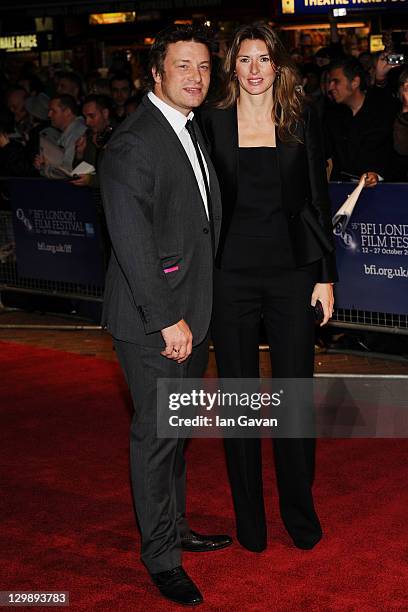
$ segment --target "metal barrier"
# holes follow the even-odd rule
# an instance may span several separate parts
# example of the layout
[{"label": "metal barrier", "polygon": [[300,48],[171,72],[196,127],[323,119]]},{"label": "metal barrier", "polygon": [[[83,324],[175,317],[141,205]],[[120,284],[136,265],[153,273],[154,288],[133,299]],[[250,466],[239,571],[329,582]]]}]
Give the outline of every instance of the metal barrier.
[{"label": "metal barrier", "polygon": [[349,329],[373,331],[408,335],[408,315],[384,313],[350,309],[339,308],[334,310],[332,319],[328,325]]},{"label": "metal barrier", "polygon": [[22,277],[18,274],[15,250],[15,246],[11,212],[5,211],[0,211],[0,291],[9,291],[56,296],[64,298],[73,298],[99,302],[103,300],[103,287],[91,284],[83,285],[75,283],[26,278]]},{"label": "metal barrier", "polygon": [[[103,283],[87,283],[69,282],[58,280],[48,280],[25,276],[19,273],[16,252],[9,187],[7,180],[2,180],[0,184],[0,205],[4,208],[0,212],[0,298],[2,291],[9,291],[58,297],[101,302],[103,298]],[[102,220],[102,209],[99,192],[93,189],[91,202],[95,207],[99,225],[102,229],[102,235],[105,239],[104,222]],[[30,203],[27,202],[27,208],[37,205],[34,193],[37,183],[31,179],[30,183]],[[100,255],[104,260],[104,266],[106,269],[107,250]],[[21,179],[22,184],[29,182],[25,179]],[[108,244],[106,238],[103,243]],[[34,203],[31,203],[31,196]]]},{"label": "metal barrier", "polygon": [[[408,229],[406,208],[408,200],[408,184],[382,183],[374,189],[363,189],[350,221],[346,228],[336,235],[337,259],[340,281],[336,288],[337,305],[331,324],[344,328],[381,331],[391,333],[408,334]],[[356,186],[349,183],[330,183],[329,188],[334,213]]]},{"label": "metal barrier", "polygon": [[[99,302],[103,301],[103,287],[99,284],[82,284],[58,281],[43,280],[23,277],[19,275],[17,266],[11,210],[0,210],[0,304],[1,304],[1,291],[10,291],[53,296]],[[408,315],[379,312],[373,312],[355,309],[337,308],[329,325],[345,328],[380,331],[391,333],[408,334]],[[94,195],[95,201],[103,227],[102,212],[99,195],[96,191]],[[107,234],[103,231],[105,243],[108,244]],[[105,258],[106,260],[108,247],[105,247]]]}]

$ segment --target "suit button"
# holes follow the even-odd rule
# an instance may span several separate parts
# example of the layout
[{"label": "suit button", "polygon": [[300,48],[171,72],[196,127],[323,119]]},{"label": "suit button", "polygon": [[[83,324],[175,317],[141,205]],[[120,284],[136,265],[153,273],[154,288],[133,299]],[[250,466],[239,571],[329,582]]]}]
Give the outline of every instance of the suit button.
[{"label": "suit button", "polygon": [[207,228],[203,228],[203,232],[204,234],[208,234],[209,233],[209,229]]}]

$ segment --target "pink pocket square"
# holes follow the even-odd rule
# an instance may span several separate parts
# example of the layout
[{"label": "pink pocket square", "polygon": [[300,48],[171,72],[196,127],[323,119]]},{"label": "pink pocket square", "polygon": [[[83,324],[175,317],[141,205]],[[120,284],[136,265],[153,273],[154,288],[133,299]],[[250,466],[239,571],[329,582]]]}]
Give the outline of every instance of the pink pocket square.
[{"label": "pink pocket square", "polygon": [[165,274],[166,274],[180,270],[178,265],[175,266],[171,266],[173,267],[166,268],[163,270]]}]

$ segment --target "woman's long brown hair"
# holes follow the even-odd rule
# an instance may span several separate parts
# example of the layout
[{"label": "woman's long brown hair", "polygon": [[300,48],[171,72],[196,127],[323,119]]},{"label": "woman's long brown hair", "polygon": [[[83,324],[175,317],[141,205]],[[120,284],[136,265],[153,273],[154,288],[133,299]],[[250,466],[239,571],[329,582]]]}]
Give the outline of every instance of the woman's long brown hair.
[{"label": "woman's long brown hair", "polygon": [[235,72],[237,58],[242,43],[246,40],[260,40],[265,42],[270,58],[277,70],[277,75],[274,82],[272,92],[273,99],[272,118],[277,128],[278,137],[282,140],[298,139],[294,133],[297,125],[301,118],[304,98],[300,78],[296,68],[277,35],[268,25],[260,24],[240,26],[236,32],[224,62],[224,97],[216,104],[218,108],[224,109],[233,106],[238,100],[240,87]]}]

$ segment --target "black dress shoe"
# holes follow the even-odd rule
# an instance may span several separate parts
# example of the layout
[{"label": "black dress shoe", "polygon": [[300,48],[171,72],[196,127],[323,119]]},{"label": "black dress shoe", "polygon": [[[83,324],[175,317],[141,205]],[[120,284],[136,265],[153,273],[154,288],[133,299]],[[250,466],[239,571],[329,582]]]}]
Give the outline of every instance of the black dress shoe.
[{"label": "black dress shoe", "polygon": [[228,547],[232,542],[232,538],[227,535],[201,535],[191,530],[186,536],[182,537],[181,542],[182,551],[193,552],[207,552],[222,549]]},{"label": "black dress shoe", "polygon": [[194,583],[185,571],[182,566],[178,566],[170,570],[152,574],[151,575],[153,581],[163,596],[172,601],[180,604],[193,606],[203,603],[203,598],[200,592]]}]

